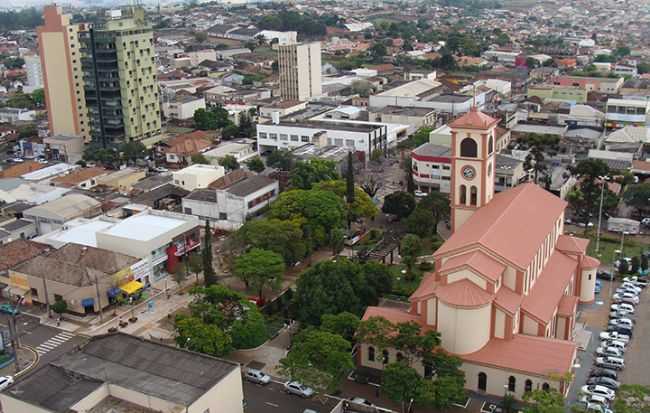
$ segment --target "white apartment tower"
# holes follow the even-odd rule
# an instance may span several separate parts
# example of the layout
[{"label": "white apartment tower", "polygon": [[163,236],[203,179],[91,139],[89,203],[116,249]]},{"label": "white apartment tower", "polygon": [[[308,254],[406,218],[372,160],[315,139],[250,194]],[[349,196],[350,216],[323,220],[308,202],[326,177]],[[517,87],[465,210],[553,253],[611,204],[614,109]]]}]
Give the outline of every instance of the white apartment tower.
[{"label": "white apartment tower", "polygon": [[318,96],[322,94],[321,80],[321,51],[320,42],[311,42],[313,43],[300,44],[278,45],[278,57],[280,88],[281,96],[283,100],[306,101],[313,97]]},{"label": "white apartment tower", "polygon": [[32,92],[37,89],[43,88],[43,78],[40,57],[37,55],[32,54],[24,56],[26,72],[27,72],[27,82],[26,87],[22,88],[26,92]]}]

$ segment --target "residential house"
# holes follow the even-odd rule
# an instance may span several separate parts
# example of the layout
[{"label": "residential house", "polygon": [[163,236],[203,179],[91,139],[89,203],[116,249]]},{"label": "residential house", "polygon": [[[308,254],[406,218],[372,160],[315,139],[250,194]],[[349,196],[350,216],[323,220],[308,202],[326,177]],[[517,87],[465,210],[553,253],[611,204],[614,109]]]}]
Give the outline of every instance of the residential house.
[{"label": "residential house", "polygon": [[174,172],[173,173],[173,184],[182,188],[188,191],[192,191],[196,189],[206,188],[211,183],[225,175],[225,171],[224,167],[217,165],[211,165],[195,164]]},{"label": "residential house", "polygon": [[49,182],[53,185],[66,188],[87,190],[93,188],[98,185],[98,178],[106,175],[109,173],[106,169],[99,167],[88,167],[86,168],[81,168],[74,170],[72,170],[66,174],[55,177]]},{"label": "residential house", "polygon": [[213,146],[213,142],[210,136],[206,131],[197,130],[189,133],[175,136],[164,143],[163,150],[165,154],[165,159],[167,163],[176,164],[190,164],[192,155],[196,155],[208,149]]}]

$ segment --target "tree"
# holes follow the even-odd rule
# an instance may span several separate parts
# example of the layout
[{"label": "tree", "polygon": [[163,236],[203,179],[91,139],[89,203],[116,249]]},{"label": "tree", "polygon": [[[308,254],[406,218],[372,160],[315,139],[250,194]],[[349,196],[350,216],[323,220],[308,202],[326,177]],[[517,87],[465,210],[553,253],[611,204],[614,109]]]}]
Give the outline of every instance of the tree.
[{"label": "tree", "polygon": [[[370,317],[369,319],[361,321],[358,326],[356,335],[358,342],[370,344],[382,349],[393,348],[401,353],[408,364],[421,360],[425,362],[435,362],[434,357],[442,354],[442,357],[451,357],[438,352],[433,352],[440,343],[440,334],[434,331],[424,332],[419,324],[414,322],[398,323],[393,323],[381,317]],[[441,359],[441,365],[445,375],[454,376],[459,375],[460,359]],[[444,366],[444,362],[448,362],[448,366]]]},{"label": "tree", "polygon": [[285,269],[285,265],[282,256],[274,252],[266,250],[254,248],[245,254],[239,257],[235,261],[234,274],[244,282],[246,286],[254,289],[257,293],[259,298],[263,299],[263,289],[270,286],[273,290],[278,289],[281,284]]},{"label": "tree", "polygon": [[336,170],[336,165],[332,160],[312,159],[309,161],[299,161],[291,171],[289,179],[292,187],[300,189],[310,189],[316,183],[323,181],[334,180],[338,179],[338,173]]},{"label": "tree", "polygon": [[208,165],[211,163],[210,162],[204,155],[200,153],[196,153],[196,154],[191,155],[191,163],[194,164],[199,164]]},{"label": "tree", "polygon": [[21,92],[18,92],[8,98],[6,102],[6,107],[32,109],[36,106],[32,99],[31,95],[25,94]]},{"label": "tree", "polygon": [[297,380],[322,392],[332,392],[338,389],[340,383],[354,366],[351,351],[351,343],[340,336],[326,331],[311,329],[307,329],[295,338],[291,350],[284,359],[280,360],[280,370],[293,379]]},{"label": "tree", "polygon": [[369,197],[374,198],[377,193],[381,187],[381,182],[375,177],[376,176],[372,174],[368,175],[361,186],[362,189]]},{"label": "tree", "polygon": [[194,273],[198,282],[199,273],[202,271],[203,267],[202,257],[198,254],[190,254],[188,258],[188,265],[190,272]]},{"label": "tree", "polygon": [[387,195],[384,199],[384,203],[382,207],[382,212],[395,215],[400,219],[407,217],[411,214],[415,207],[415,198],[409,193],[401,191],[398,191]]},{"label": "tree", "polygon": [[436,232],[436,226],[434,217],[430,210],[422,206],[422,203],[419,203],[411,214],[407,217],[406,222],[407,228],[410,233],[415,234],[423,238],[431,236],[432,234]]},{"label": "tree", "polygon": [[176,342],[180,347],[218,357],[224,356],[232,350],[232,339],[226,334],[216,325],[204,323],[200,318],[189,316],[177,316],[175,325],[177,334],[176,338]]},{"label": "tree", "polygon": [[293,167],[295,161],[293,155],[290,151],[279,149],[274,149],[269,155],[267,159],[267,166],[278,169],[284,171],[290,171]]},{"label": "tree", "polygon": [[298,219],[288,220],[282,220],[275,218],[264,218],[246,222],[242,228],[231,238],[238,238],[241,244],[249,246],[253,248],[258,248],[273,251],[283,256],[285,263],[291,265],[298,261],[303,259],[307,253],[307,246],[303,237],[302,224],[302,220]]},{"label": "tree", "polygon": [[381,391],[391,400],[401,405],[401,412],[406,413],[408,408],[413,402],[418,403],[424,398],[424,385],[421,377],[415,369],[402,362],[398,362],[387,365],[383,370]]},{"label": "tree", "polygon": [[[349,197],[349,192],[348,182],[344,182],[343,180],[331,180],[318,183],[313,187],[316,189],[330,191],[334,193],[344,201],[346,206],[348,219],[354,221],[361,218],[373,218],[378,212],[377,208],[370,197],[359,187],[353,186],[353,197]],[[353,202],[348,202],[350,198]]]},{"label": "tree", "polygon": [[40,88],[34,90],[31,95],[31,98],[37,107],[43,107],[45,104],[45,100],[44,89]]},{"label": "tree", "polygon": [[379,42],[375,42],[371,48],[369,50],[369,54],[370,56],[375,62],[382,61],[384,56],[387,54],[387,49],[385,45],[383,43]]},{"label": "tree", "polygon": [[196,129],[207,130],[214,130],[224,128],[232,124],[229,118],[229,112],[220,106],[215,106],[208,109],[198,109],[194,112],[193,117]]},{"label": "tree", "polygon": [[563,396],[555,390],[546,391],[542,390],[534,390],[531,392],[524,393],[524,400],[531,403],[523,409],[525,413],[564,413],[565,409]]},{"label": "tree", "polygon": [[633,274],[637,274],[640,268],[640,260],[638,256],[634,256],[631,258],[630,271]]},{"label": "tree", "polygon": [[249,168],[248,169],[254,172],[259,173],[263,172],[266,168],[264,164],[264,162],[259,156],[255,156],[247,161],[245,165]]},{"label": "tree", "polygon": [[357,94],[361,97],[368,97],[371,93],[373,91],[373,87],[371,83],[365,80],[356,80],[352,82],[351,87],[353,93]]},{"label": "tree", "polygon": [[51,310],[58,314],[60,316],[67,311],[68,307],[67,303],[65,300],[61,299],[57,299],[51,306]]},{"label": "tree", "polygon": [[346,200],[348,204],[353,204],[355,200],[355,193],[354,172],[352,155],[352,151],[348,152],[346,174]]},{"label": "tree", "polygon": [[3,63],[6,68],[11,70],[14,69],[19,69],[23,67],[25,63],[24,59],[21,57],[10,57],[3,60]]},{"label": "tree", "polygon": [[176,282],[180,287],[185,280],[186,280],[187,276],[187,266],[188,266],[187,262],[182,261],[177,264],[173,270],[173,277],[175,282]]},{"label": "tree", "polygon": [[330,246],[332,250],[333,255],[337,255],[342,251],[344,247],[345,237],[345,231],[341,228],[334,228],[330,233]]},{"label": "tree", "polygon": [[650,387],[637,384],[622,384],[617,392],[617,396],[611,408],[617,413],[650,413],[650,406],[647,401],[650,396]]},{"label": "tree", "polygon": [[324,314],[321,319],[321,330],[342,336],[342,337],[351,342],[353,341],[355,333],[360,321],[358,316],[349,312],[344,312],[337,314]]},{"label": "tree", "polygon": [[617,269],[620,274],[626,274],[630,271],[630,267],[625,259],[620,259],[618,262],[618,264]]},{"label": "tree", "polygon": [[227,125],[223,128],[221,133],[222,137],[224,140],[228,140],[232,139],[236,137],[240,134],[240,130],[238,126],[232,123]]},{"label": "tree", "polygon": [[141,142],[137,141],[129,141],[121,144],[118,148],[118,152],[122,161],[128,164],[135,164],[137,160],[144,159],[148,153],[146,147]]},{"label": "tree", "polygon": [[648,270],[649,266],[649,262],[648,255],[646,254],[642,254],[640,258],[640,265],[639,265],[641,270],[644,271]]},{"label": "tree", "polygon": [[231,337],[233,347],[237,349],[248,349],[257,347],[264,343],[268,338],[268,331],[266,326],[266,322],[262,314],[255,304],[248,302],[243,302],[242,305],[245,310],[246,317],[241,317],[235,320],[230,327],[229,333]]},{"label": "tree", "polygon": [[626,189],[623,195],[623,199],[626,204],[636,209],[640,215],[646,215],[650,209],[650,202],[648,201],[650,198],[650,183],[638,183],[640,184],[631,185]]},{"label": "tree", "polygon": [[203,32],[195,32],[193,33],[195,41],[198,43],[202,43],[206,41],[208,37],[207,33],[202,31]]},{"label": "tree", "polygon": [[400,243],[400,253],[402,262],[406,265],[409,278],[413,278],[413,269],[417,257],[420,253],[422,248],[422,244],[421,240],[417,235],[413,234],[406,234],[402,239]]},{"label": "tree", "polygon": [[407,192],[412,195],[414,194],[415,190],[415,183],[413,178],[412,163],[411,157],[410,156],[405,159],[404,163],[404,167],[406,176],[405,175],[407,186]]},{"label": "tree", "polygon": [[578,163],[573,172],[578,175],[580,184],[579,191],[568,197],[569,203],[584,225],[586,231],[588,227],[588,223],[591,216],[598,216],[601,185],[599,177],[603,177],[609,175],[609,168],[603,161],[595,159],[587,159]]},{"label": "tree", "polygon": [[212,236],[211,230],[208,219],[205,223],[205,234],[204,241],[202,251],[202,267],[204,275],[204,282],[206,286],[209,286],[217,283],[217,278],[213,267]]},{"label": "tree", "polygon": [[218,163],[222,166],[228,171],[233,171],[237,169],[240,167],[239,163],[236,158],[232,155],[225,155],[224,157],[219,159]]},{"label": "tree", "polygon": [[450,200],[448,195],[436,191],[432,191],[417,204],[432,213],[434,220],[434,228],[436,228],[440,221],[448,219],[450,216]]}]

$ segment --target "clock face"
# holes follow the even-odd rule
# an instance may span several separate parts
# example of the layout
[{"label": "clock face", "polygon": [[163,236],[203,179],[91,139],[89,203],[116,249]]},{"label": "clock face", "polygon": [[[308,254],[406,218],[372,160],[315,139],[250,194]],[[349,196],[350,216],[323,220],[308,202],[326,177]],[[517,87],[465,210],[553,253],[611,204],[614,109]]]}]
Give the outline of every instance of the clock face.
[{"label": "clock face", "polygon": [[473,179],[475,176],[476,171],[475,170],[473,167],[469,166],[465,166],[464,168],[463,166],[462,173],[463,177],[469,180]]}]

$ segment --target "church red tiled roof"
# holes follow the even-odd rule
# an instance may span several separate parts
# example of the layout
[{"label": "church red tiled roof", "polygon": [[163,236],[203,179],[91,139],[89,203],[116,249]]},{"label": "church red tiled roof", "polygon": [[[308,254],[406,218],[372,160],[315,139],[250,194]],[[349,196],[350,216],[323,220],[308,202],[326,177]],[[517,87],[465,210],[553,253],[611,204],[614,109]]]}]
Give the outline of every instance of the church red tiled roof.
[{"label": "church red tiled roof", "polygon": [[495,304],[505,310],[511,314],[515,314],[521,305],[524,297],[507,287],[503,286],[497,292],[495,300]]},{"label": "church red tiled roof", "polygon": [[418,316],[409,313],[403,310],[396,308],[385,307],[369,306],[366,310],[362,319],[364,321],[374,317],[381,317],[393,323],[403,323],[412,322],[419,323],[420,320]]},{"label": "church red tiled roof", "polygon": [[481,288],[473,282],[467,279],[463,279],[452,283],[439,286],[436,291],[436,296],[440,301],[452,306],[459,307],[477,307],[485,305],[489,303],[494,299],[494,295]]},{"label": "church red tiled roof", "polygon": [[441,273],[447,272],[465,265],[473,269],[483,276],[494,282],[501,276],[506,267],[485,253],[479,250],[475,250],[467,253],[452,257],[445,261],[440,270]]},{"label": "church red tiled roof", "polygon": [[511,340],[493,338],[481,350],[461,356],[463,360],[472,363],[479,364],[500,369],[504,369],[542,376],[546,376],[554,374],[563,374],[572,370],[576,352],[576,346],[573,342],[561,340],[524,335],[515,335]]},{"label": "church red tiled roof", "polygon": [[449,127],[453,129],[464,129],[487,130],[497,123],[498,123],[499,119],[494,118],[480,111],[474,106],[470,110],[470,111],[461,116],[450,123]]},{"label": "church red tiled roof", "polygon": [[435,280],[435,276],[432,272],[422,279],[418,287],[414,292],[409,298],[410,301],[414,301],[434,295],[438,284]]},{"label": "church red tiled roof", "polygon": [[563,234],[558,237],[556,244],[556,248],[561,251],[569,253],[581,254],[585,254],[590,240],[587,239],[576,237],[567,234]]},{"label": "church red tiled roof", "polygon": [[[533,183],[524,183],[506,191],[496,194],[490,202],[476,211],[458,231],[454,232],[451,236],[436,252],[433,256],[437,259],[445,254],[475,245],[482,245],[488,250],[509,261],[523,269],[527,268],[546,237],[551,231],[557,220],[566,207],[566,202]],[[521,235],[525,230],[525,236]]]},{"label": "church red tiled roof", "polygon": [[582,268],[587,269],[594,269],[599,267],[601,263],[599,260],[593,257],[589,256],[585,256],[581,264]]}]

